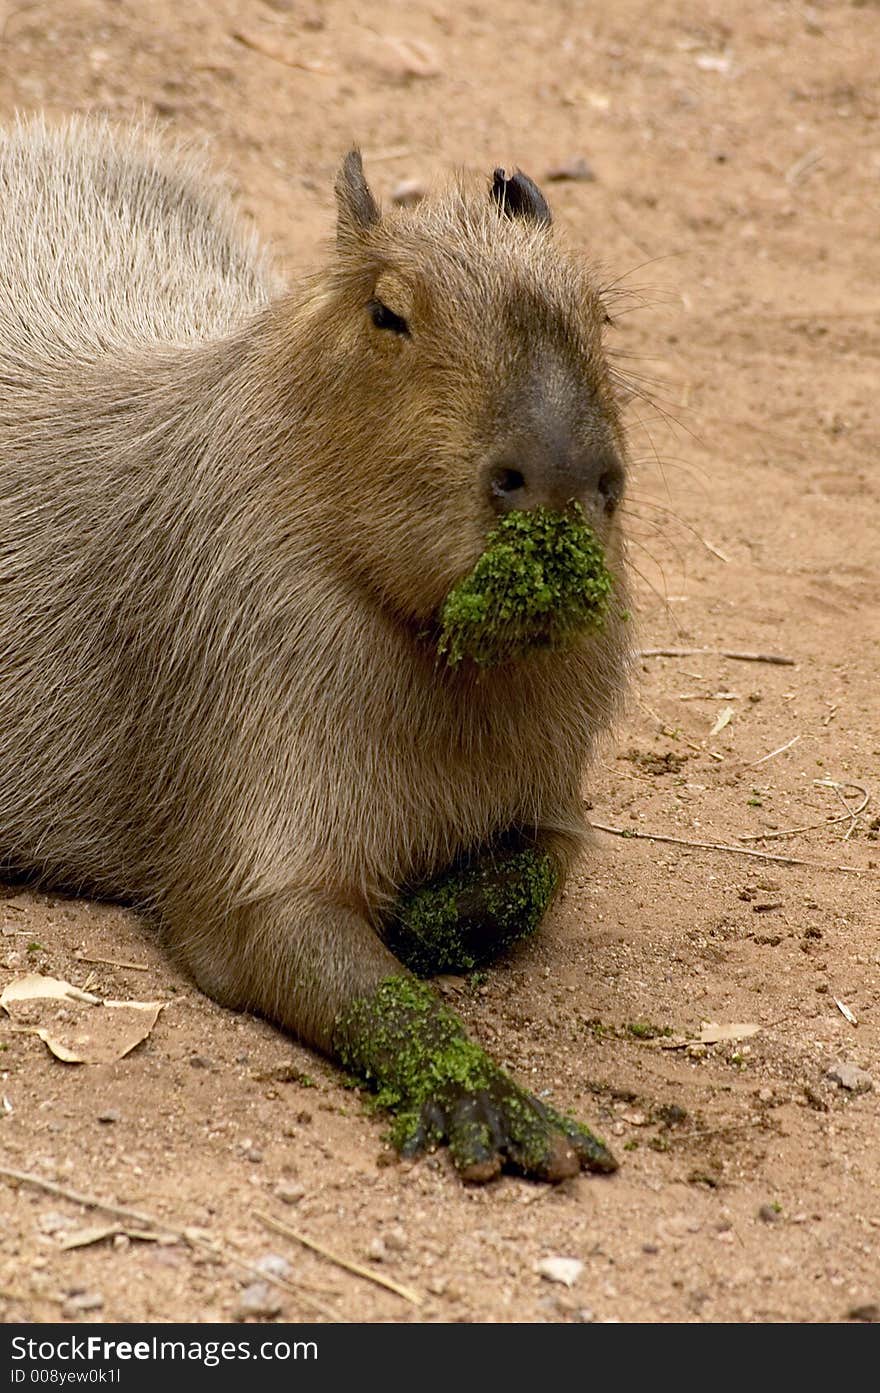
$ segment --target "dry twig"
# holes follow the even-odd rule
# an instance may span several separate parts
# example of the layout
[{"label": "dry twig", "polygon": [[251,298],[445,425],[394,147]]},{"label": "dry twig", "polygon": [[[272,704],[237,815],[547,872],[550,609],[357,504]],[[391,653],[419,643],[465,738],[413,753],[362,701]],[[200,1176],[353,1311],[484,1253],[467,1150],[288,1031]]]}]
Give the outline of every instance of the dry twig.
[{"label": "dry twig", "polygon": [[784,744],[758,759],[747,764],[747,768],[754,768],[769,761],[793,746],[801,739],[801,735],[798,734]]},{"label": "dry twig", "polygon": [[360,1265],[343,1258],[270,1215],[258,1211],[254,1216],[266,1226],[276,1232],[297,1241],[307,1248],[347,1271],[390,1290],[412,1304],[421,1305],[422,1299],[417,1292]]},{"label": "dry twig", "polygon": [[178,1233],[174,1228],[144,1213],[104,1201],[94,1196],[81,1193],[46,1179],[36,1174],[0,1167],[0,1176],[17,1183],[31,1186],[88,1208],[97,1209],[112,1216],[136,1223],[150,1229],[155,1229],[167,1233]]},{"label": "dry twig", "polygon": [[668,835],[649,833],[627,828],[619,828],[590,819],[591,828],[624,838],[638,839],[683,846],[691,848],[725,852],[786,864],[810,866],[822,870],[861,874],[865,873],[862,868],[844,865],[836,865],[810,859],[798,858],[757,851],[740,846],[691,840]]},{"label": "dry twig", "polygon": [[331,70],[325,65],[317,61],[294,58],[269,42],[243,31],[231,31],[231,38],[238,43],[265,57],[289,67],[306,71],[318,75],[326,76],[331,74]]},{"label": "dry twig", "polygon": [[116,960],[82,954],[76,955],[77,961],[92,964],[110,965],[119,968],[142,971],[149,971],[149,966],[145,964],[141,964],[122,960]]},{"label": "dry twig", "polygon": [[302,1287],[262,1269],[242,1258],[223,1245],[215,1243],[192,1228],[182,1228],[159,1220],[150,1215],[113,1204],[91,1195],[82,1193],[48,1180],[36,1174],[0,1167],[0,1177],[41,1190],[85,1207],[102,1211],[115,1217],[134,1222],[150,1230],[169,1235],[194,1247],[201,1247],[230,1264],[243,1268],[252,1274],[289,1292],[305,1305],[335,1323],[341,1319],[332,1311],[306,1293]]},{"label": "dry twig", "polygon": [[775,665],[794,666],[796,660],[788,656],[745,651],[725,650],[701,647],[693,648],[660,648],[640,650],[639,657],[683,657],[701,654],[712,655],[740,661],[761,662]]},{"label": "dry twig", "polygon": [[[860,785],[852,784],[841,785],[829,780],[818,780],[814,783],[820,786],[833,788],[846,808],[846,813],[809,824],[785,829],[768,831],[757,834],[740,834],[739,841],[756,841],[781,838],[819,829],[851,819],[851,825],[843,840],[848,840],[855,826],[857,819],[867,806],[869,801],[869,794],[865,788]],[[862,800],[857,809],[850,809],[840,791],[841,787],[853,788],[863,795]]]}]

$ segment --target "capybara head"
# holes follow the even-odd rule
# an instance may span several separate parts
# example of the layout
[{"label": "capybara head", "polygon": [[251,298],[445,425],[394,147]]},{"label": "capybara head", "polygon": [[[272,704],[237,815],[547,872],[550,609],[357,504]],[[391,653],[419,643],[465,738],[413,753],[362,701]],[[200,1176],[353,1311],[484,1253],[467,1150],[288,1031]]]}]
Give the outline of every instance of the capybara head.
[{"label": "capybara head", "polygon": [[497,170],[488,188],[468,188],[463,180],[412,207],[382,213],[366,182],[358,152],[351,151],[339,172],[337,246],[332,266],[310,299],[306,339],[321,357],[320,387],[302,422],[321,431],[322,493],[339,529],[338,544],[368,584],[377,585],[400,616],[420,622],[434,618],[453,584],[473,566],[500,514],[542,506],[559,511],[577,501],[614,564],[616,511],[624,486],[624,444],[619,411],[601,341],[607,316],[596,284],[583,260],[559,246],[546,202],[530,178]]}]

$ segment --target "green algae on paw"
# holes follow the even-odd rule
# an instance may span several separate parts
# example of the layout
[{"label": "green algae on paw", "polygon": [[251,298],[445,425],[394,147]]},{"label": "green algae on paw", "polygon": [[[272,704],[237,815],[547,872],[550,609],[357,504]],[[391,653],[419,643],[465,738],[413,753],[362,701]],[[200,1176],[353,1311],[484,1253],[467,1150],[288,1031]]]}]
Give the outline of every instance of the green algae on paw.
[{"label": "green algae on paw", "polygon": [[505,948],[536,931],[556,890],[559,874],[551,857],[541,850],[530,848],[513,851],[486,852],[471,865],[452,869],[403,897],[395,908],[388,933],[388,943],[395,955],[420,977],[446,972],[462,974],[496,957]]},{"label": "green algae on paw", "polygon": [[376,1094],[377,1104],[394,1114],[390,1139],[407,1156],[447,1141],[454,1164],[464,1180],[481,1183],[495,1177],[505,1163],[534,1178],[555,1182],[576,1173],[581,1167],[607,1173],[616,1169],[616,1160],[590,1131],[554,1112],[515,1083],[468,1037],[459,1018],[438,1000],[426,985],[404,975],[385,979],[373,993],[356,999],[337,1019],[333,1043],[343,1066],[363,1078]]},{"label": "green algae on paw", "polygon": [[377,1094],[377,1105],[397,1114],[392,1130],[393,1143],[404,1152],[442,1139],[425,1114],[426,1107],[452,1086],[473,1094],[488,1086],[497,1068],[481,1048],[469,1040],[458,1017],[442,1004],[425,984],[406,976],[386,978],[372,997],[357,998],[337,1022],[336,1047],[343,1067],[362,1076]]},{"label": "green algae on paw", "polygon": [[543,508],[508,513],[488,536],[486,548],[470,574],[453,587],[441,611],[438,649],[452,667],[468,657],[481,666],[493,666],[520,657],[535,647],[565,648],[578,634],[602,624],[613,583],[605,564],[602,546],[587,523],[582,509],[575,503],[566,515]]}]

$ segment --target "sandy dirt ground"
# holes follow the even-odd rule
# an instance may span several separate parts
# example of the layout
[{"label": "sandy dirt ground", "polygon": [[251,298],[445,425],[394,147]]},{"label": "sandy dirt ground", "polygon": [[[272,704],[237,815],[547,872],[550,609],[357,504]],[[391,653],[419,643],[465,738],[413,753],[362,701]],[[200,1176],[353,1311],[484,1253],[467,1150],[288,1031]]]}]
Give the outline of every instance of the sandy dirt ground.
[{"label": "sandy dirt ground", "polygon": [[[829,1321],[877,1318],[880,1301],[880,888],[878,465],[880,114],[877,83],[880,13],[877,3],[657,0],[375,4],[214,0],[54,0],[1,7],[0,110],[99,111],[121,119],[143,111],[206,145],[292,275],[315,260],[332,231],[334,167],[354,139],[380,196],[452,169],[519,165],[544,184],[561,227],[623,292],[610,342],[639,391],[630,409],[634,476],[628,512],[642,648],[706,649],[685,657],[642,657],[628,713],[584,789],[594,820],[630,835],[601,832],[540,937],[478,979],[445,984],[476,1037],[521,1080],[602,1130],[623,1162],[617,1176],[544,1187],[510,1176],[482,1189],[462,1187],[444,1155],[396,1164],[381,1125],[330,1066],[261,1021],[221,1011],[167,963],[147,926],[119,908],[7,890],[0,904],[0,986],[30,970],[56,975],[103,996],[168,1002],[147,1040],[115,1065],[64,1065],[34,1036],[0,1024],[1,1165],[152,1217],[175,1231],[165,1243],[137,1237],[138,1220],[117,1216],[120,1232],[85,1247],[63,1246],[111,1217],[30,1185],[0,1184],[0,1315],[4,1321],[311,1319],[378,1321]],[[265,1215],[398,1285],[420,1303],[347,1271],[265,1226]],[[570,1287],[539,1275],[548,1256],[582,1264]],[[758,1027],[749,1037],[701,1043],[702,1023]],[[795,864],[680,844],[689,840],[800,859]],[[583,159],[595,178],[549,182],[549,174]],[[793,666],[730,659],[721,650],[789,656]]]}]

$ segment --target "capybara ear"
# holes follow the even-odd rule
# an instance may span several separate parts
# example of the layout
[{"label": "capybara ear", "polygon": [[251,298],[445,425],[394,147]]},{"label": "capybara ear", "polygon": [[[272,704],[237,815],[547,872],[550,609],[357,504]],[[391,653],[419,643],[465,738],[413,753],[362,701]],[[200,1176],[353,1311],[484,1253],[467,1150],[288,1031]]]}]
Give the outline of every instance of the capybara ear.
[{"label": "capybara ear", "polygon": [[339,172],[336,183],[336,194],[338,210],[337,239],[341,242],[366,230],[380,221],[381,216],[380,209],[365,179],[360,151],[354,147],[346,155]]},{"label": "capybara ear", "polygon": [[526,217],[542,226],[550,226],[552,222],[552,214],[546,200],[535,182],[521,171],[516,170],[510,178],[506,177],[504,169],[498,167],[493,173],[491,196],[505,215],[509,217]]}]

